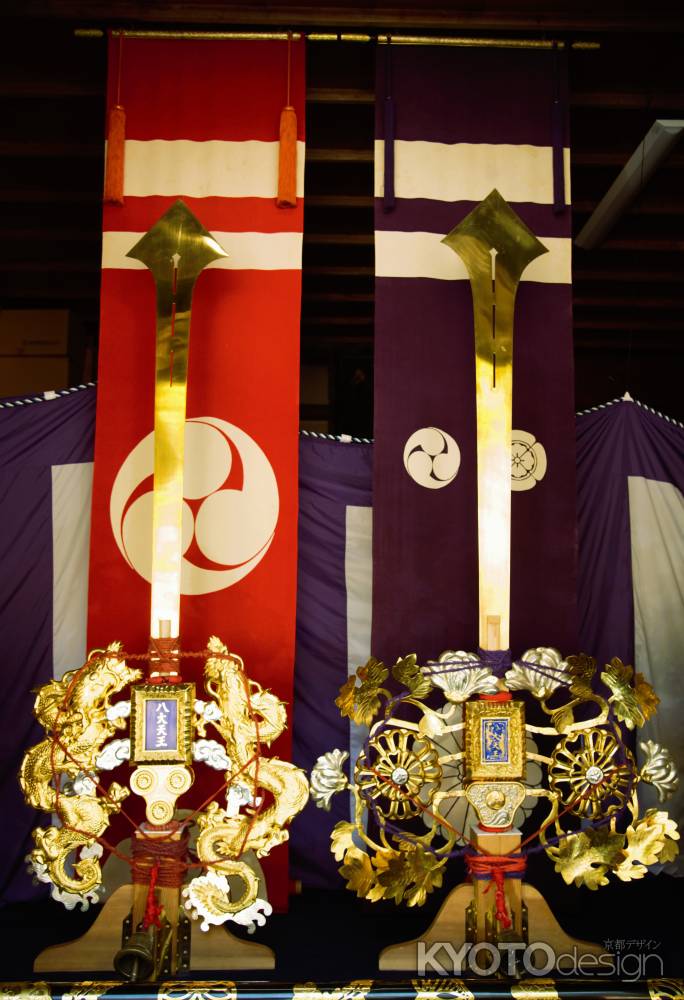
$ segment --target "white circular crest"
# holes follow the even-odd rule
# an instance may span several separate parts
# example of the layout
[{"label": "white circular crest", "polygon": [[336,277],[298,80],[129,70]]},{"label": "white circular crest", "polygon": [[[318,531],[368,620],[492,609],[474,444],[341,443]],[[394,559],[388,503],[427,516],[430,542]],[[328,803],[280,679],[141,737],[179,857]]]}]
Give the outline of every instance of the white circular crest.
[{"label": "white circular crest", "polygon": [[544,447],[533,435],[525,431],[512,430],[512,447],[511,456],[512,466],[511,473],[512,477],[511,485],[512,491],[523,491],[531,489],[544,478],[547,468],[547,459]]},{"label": "white circular crest", "polygon": [[460,462],[460,450],[454,438],[444,431],[434,427],[424,427],[411,434],[404,447],[403,459],[405,468],[410,477],[418,484],[428,489],[439,489],[451,483],[458,473]]},{"label": "white circular crest", "polygon": [[[276,478],[270,463],[257,443],[238,427],[216,417],[199,417],[186,420],[185,427],[184,498],[182,526],[183,554],[181,573],[181,594],[199,595],[223,590],[247,576],[265,555],[273,539],[279,512],[279,498]],[[154,475],[154,434],[150,433],[137,444],[122,463],[113,485],[110,500],[110,520],[117,545],[130,567],[146,580],[151,582],[152,554],[152,486],[141,492],[144,483]],[[199,565],[186,555],[194,542],[206,565]],[[225,486],[232,471],[237,473],[238,488]],[[232,470],[236,457],[242,469]]]}]

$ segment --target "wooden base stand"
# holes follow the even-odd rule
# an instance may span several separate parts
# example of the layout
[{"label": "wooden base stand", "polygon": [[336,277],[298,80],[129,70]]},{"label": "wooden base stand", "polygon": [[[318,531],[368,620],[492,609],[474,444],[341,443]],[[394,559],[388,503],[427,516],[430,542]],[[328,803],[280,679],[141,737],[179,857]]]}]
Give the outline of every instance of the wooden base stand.
[{"label": "wooden base stand", "polygon": [[[49,947],[40,953],[34,962],[34,972],[107,972],[112,975],[114,956],[121,947],[122,924],[131,911],[135,886],[124,885],[114,892],[89,930],[75,941]],[[200,930],[199,923],[192,926],[190,970],[220,970],[275,969],[275,956],[273,951],[265,945],[237,938],[222,927],[214,927],[205,933]]]},{"label": "wooden base stand", "polygon": [[[401,970],[418,971],[419,943],[423,954],[434,944],[447,942],[456,953],[466,940],[466,909],[473,899],[473,885],[463,884],[451,891],[429,929],[418,938],[387,947],[380,954],[379,969],[385,971],[396,971]],[[528,942],[545,942],[559,956],[576,949],[575,954],[601,955],[605,950],[598,945],[571,937],[564,932],[540,892],[529,884],[521,883],[522,902],[527,909]],[[450,974],[461,975],[463,970],[454,967],[453,954],[443,947],[433,957]]]},{"label": "wooden base stand", "polygon": [[229,933],[224,927],[213,927],[207,932],[200,931],[199,924],[194,924],[192,930],[191,957],[191,970],[243,970],[250,969],[271,970],[275,968],[275,953],[268,946],[255,942],[242,940]]}]

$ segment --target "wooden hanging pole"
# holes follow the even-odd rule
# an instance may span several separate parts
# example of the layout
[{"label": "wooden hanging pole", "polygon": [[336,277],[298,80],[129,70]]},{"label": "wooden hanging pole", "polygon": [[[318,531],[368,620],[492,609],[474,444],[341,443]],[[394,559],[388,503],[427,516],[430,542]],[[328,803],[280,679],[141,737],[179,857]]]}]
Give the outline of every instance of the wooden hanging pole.
[{"label": "wooden hanging pole", "polygon": [[[568,47],[574,50],[597,51],[601,49],[601,43],[596,41],[574,41],[568,44],[564,40],[528,39],[497,37],[368,34],[344,32],[283,32],[253,31],[249,32],[229,31],[198,31],[163,29],[119,29],[112,32],[115,36],[120,34],[128,38],[149,39],[165,39],[259,41],[285,41],[289,38],[297,42],[303,38],[310,42],[344,42],[389,44],[390,40],[392,44],[518,49],[552,49],[556,44],[560,49]],[[74,29],[74,36],[84,38],[102,38],[105,32],[98,28]]]}]

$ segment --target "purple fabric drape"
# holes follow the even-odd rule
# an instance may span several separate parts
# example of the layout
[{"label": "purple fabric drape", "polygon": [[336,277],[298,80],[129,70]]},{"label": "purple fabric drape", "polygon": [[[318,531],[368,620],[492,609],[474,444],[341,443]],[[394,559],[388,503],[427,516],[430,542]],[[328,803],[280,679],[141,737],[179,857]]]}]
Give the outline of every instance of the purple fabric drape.
[{"label": "purple fabric drape", "polygon": [[[349,749],[349,720],[342,718],[334,702],[347,676],[347,596],[345,571],[347,506],[371,506],[372,447],[367,444],[347,443],[301,437],[299,458],[299,489],[298,584],[294,705],[293,710],[293,761],[309,773],[318,757],[334,748]],[[290,874],[310,887],[339,886],[338,866],[330,851],[330,833],[336,820],[349,819],[349,797],[342,794],[333,797],[331,813],[322,812],[311,801],[291,829]]]},{"label": "purple fabric drape", "polygon": [[45,887],[34,888],[24,869],[23,858],[33,846],[29,831],[46,816],[26,807],[16,778],[24,751],[44,737],[33,716],[34,690],[52,678],[53,608],[52,467],[92,460],[96,390],[88,388],[53,400],[0,407],[0,566],[0,630],[3,646],[3,683],[0,707],[0,801],[3,807],[3,820],[0,824],[0,900],[21,901],[45,894]]},{"label": "purple fabric drape", "polygon": [[628,476],[636,476],[675,484],[684,494],[684,430],[666,419],[651,413],[634,402],[621,401],[577,418],[577,471],[579,548],[578,567],[578,596],[581,648],[602,664],[617,656],[627,663],[634,663],[634,619],[629,512]]},{"label": "purple fabric drape", "polygon": [[[24,805],[16,778],[23,751],[43,736],[32,717],[33,691],[52,677],[53,598],[52,547],[52,467],[91,460],[96,391],[89,389],[50,402],[0,409],[0,497],[2,576],[0,583],[0,621],[3,637],[3,699],[0,708],[0,793],[4,807],[0,836],[2,900],[27,900],[45,892],[45,887],[32,887],[22,860],[31,847],[30,830],[41,817]],[[347,557],[346,508],[371,506],[373,446],[302,437],[300,445],[299,565],[293,742],[295,763],[309,771],[319,756],[333,748],[350,749],[350,727],[333,702],[348,673],[348,634],[345,562]],[[628,483],[629,475],[676,485],[684,494],[684,429],[631,402],[621,402],[576,418],[578,491],[580,643],[561,644],[564,653],[581,648],[605,662],[615,655],[630,663],[635,659]],[[329,850],[329,834],[336,820],[349,818],[349,796],[333,796],[331,814],[309,805],[291,828],[291,873],[309,886],[340,887],[337,865]],[[659,690],[665,703],[668,690]]]}]

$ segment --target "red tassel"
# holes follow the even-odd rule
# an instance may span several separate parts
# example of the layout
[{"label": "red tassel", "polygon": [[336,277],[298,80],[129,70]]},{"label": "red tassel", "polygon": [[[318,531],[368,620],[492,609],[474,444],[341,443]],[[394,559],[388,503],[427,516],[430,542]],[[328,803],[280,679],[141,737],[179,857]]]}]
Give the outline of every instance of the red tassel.
[{"label": "red tassel", "polygon": [[283,107],[280,118],[279,158],[278,191],[276,202],[278,207],[296,207],[297,201],[297,121],[295,108],[290,105]]},{"label": "red tassel", "polygon": [[110,110],[105,171],[104,201],[122,206],[124,199],[124,167],[125,145],[125,109],[119,103]]}]

